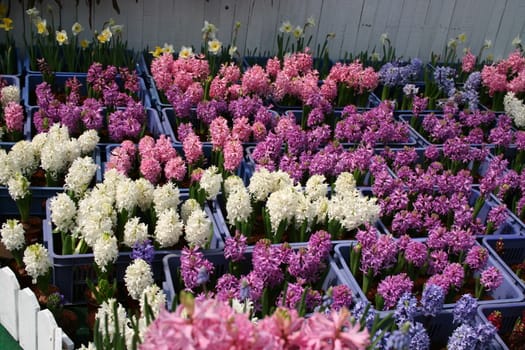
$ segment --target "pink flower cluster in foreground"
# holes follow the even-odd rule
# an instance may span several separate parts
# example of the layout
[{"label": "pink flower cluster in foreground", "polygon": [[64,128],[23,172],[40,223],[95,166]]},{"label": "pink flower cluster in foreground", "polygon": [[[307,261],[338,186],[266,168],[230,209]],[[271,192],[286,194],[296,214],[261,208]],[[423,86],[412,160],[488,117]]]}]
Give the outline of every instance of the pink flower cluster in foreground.
[{"label": "pink flower cluster in foreground", "polygon": [[226,303],[211,299],[196,301],[187,306],[179,305],[175,312],[162,311],[158,317],[149,327],[140,346],[140,350],[175,349],[211,349],[215,350],[228,349],[349,349],[357,350],[364,349],[370,344],[369,334],[366,328],[360,332],[360,324],[353,325],[350,321],[350,313],[346,308],[329,314],[315,313],[309,318],[299,317],[297,311],[284,308],[279,308],[270,316],[260,320],[256,323],[252,322],[246,314],[236,312]]}]

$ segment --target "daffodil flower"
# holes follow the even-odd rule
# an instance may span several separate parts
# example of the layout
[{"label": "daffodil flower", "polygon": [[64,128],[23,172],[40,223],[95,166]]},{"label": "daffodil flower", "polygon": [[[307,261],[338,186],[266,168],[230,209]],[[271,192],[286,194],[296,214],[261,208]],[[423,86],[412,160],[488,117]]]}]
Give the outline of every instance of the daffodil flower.
[{"label": "daffodil flower", "polygon": [[56,40],[59,45],[60,46],[62,46],[65,42],[67,45],[68,39],[67,32],[64,30],[60,30],[62,31],[56,31]]}]

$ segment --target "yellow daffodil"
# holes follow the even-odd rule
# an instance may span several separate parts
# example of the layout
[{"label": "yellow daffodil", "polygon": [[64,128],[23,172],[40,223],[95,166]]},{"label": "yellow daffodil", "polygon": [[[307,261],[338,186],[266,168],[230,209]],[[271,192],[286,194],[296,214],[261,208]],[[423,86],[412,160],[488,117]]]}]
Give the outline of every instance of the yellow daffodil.
[{"label": "yellow daffodil", "polygon": [[97,39],[101,44],[109,42],[112,36],[112,33],[110,29],[109,28],[105,28],[97,37]]},{"label": "yellow daffodil", "polygon": [[302,27],[298,26],[296,26],[293,32],[294,37],[297,39],[298,39],[303,35],[303,31]]},{"label": "yellow daffodil", "polygon": [[193,56],[193,52],[191,47],[182,46],[180,51],[179,52],[178,57],[181,58],[189,58]]},{"label": "yellow daffodil", "polygon": [[65,42],[67,45],[68,40],[68,36],[66,31],[64,30],[60,30],[62,31],[56,31],[56,40],[59,45],[60,46],[62,46]]},{"label": "yellow daffodil", "polygon": [[34,8],[31,8],[27,10],[26,9],[26,14],[31,17],[35,17],[39,15],[39,10],[37,8],[33,7]]},{"label": "yellow daffodil", "polygon": [[208,42],[208,50],[211,54],[216,55],[218,54],[221,49],[222,45],[222,44],[219,40],[215,39]]},{"label": "yellow daffodil", "polygon": [[170,54],[174,52],[174,48],[173,45],[165,43],[164,44],[164,45],[162,49],[162,52],[165,53],[170,53]]},{"label": "yellow daffodil", "polygon": [[36,24],[38,34],[46,36],[49,34],[47,27],[47,21],[44,19],[38,18]]},{"label": "yellow daffodil", "polygon": [[160,46],[156,46],[154,50],[153,51],[149,51],[149,53],[151,53],[154,58],[160,57],[163,52],[163,50]]},{"label": "yellow daffodil", "polygon": [[2,21],[0,24],[0,29],[4,29],[6,32],[11,30],[14,28],[13,25],[13,21],[11,18],[5,17],[0,20]]},{"label": "yellow daffodil", "polygon": [[83,49],[89,48],[88,47],[90,43],[88,40],[84,39],[80,41],[80,47]]},{"label": "yellow daffodil", "polygon": [[465,43],[467,38],[466,33],[462,33],[460,34],[459,34],[457,38],[460,43]]},{"label": "yellow daffodil", "polygon": [[73,35],[77,35],[84,30],[83,26],[78,22],[75,22],[72,27],[72,31]]},{"label": "yellow daffodil", "polygon": [[291,21],[284,21],[281,26],[279,30],[280,32],[285,33],[291,33],[293,28],[290,22]]}]

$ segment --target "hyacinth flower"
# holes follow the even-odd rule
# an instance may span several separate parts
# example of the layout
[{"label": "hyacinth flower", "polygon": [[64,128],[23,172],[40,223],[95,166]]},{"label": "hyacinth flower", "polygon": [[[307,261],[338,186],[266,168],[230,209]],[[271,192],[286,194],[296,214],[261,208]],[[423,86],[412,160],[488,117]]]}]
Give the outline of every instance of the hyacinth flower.
[{"label": "hyacinth flower", "polygon": [[23,135],[24,121],[25,117],[23,108],[20,104],[20,90],[18,86],[12,85],[8,85],[6,81],[0,78],[0,140],[10,141],[11,142],[21,140]]},{"label": "hyacinth flower", "polygon": [[[380,84],[382,84],[381,100],[394,100],[398,103],[404,96],[417,94],[417,92],[411,92],[407,94],[404,90],[407,84],[414,81],[422,72],[422,61],[416,57],[407,62],[398,61],[388,62],[381,67],[378,72]],[[408,109],[407,101],[403,99],[403,102],[399,105],[400,109]]]},{"label": "hyacinth flower", "polygon": [[482,84],[481,95],[481,102],[493,110],[498,111],[504,110],[504,97],[506,92],[512,92],[521,97],[525,91],[525,86],[523,83],[523,77],[525,73],[525,59],[521,51],[515,50],[509,54],[508,58],[491,65],[485,65],[481,71]]}]

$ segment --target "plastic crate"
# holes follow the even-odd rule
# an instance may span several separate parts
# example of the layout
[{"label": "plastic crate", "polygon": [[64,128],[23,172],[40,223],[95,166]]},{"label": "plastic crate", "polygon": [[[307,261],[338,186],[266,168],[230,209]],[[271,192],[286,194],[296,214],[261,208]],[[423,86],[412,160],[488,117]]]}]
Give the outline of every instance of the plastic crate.
[{"label": "plastic crate", "polygon": [[[25,84],[22,93],[23,98],[26,108],[29,109],[37,106],[36,99],[35,90],[38,85],[43,82],[43,76],[40,74],[28,74],[25,78]],[[75,76],[81,84],[80,91],[81,96],[87,96],[87,74],[83,73],[75,73],[73,74],[55,74],[54,82],[55,88],[59,89],[58,91],[62,93],[64,92],[66,81]],[[139,87],[138,95],[139,99],[146,108],[151,107],[151,100],[144,81],[141,77],[138,77]],[[116,80],[118,84],[122,84],[121,79],[117,76]]]},{"label": "plastic crate", "polygon": [[[166,298],[168,305],[168,309],[170,309],[173,301],[181,287],[181,283],[179,274],[180,266],[180,253],[167,255],[163,259],[163,263],[165,279],[165,283],[163,283],[164,292],[166,293]],[[224,256],[224,252],[213,252],[205,253],[205,258],[212,262],[215,268],[213,275],[217,277],[229,272],[229,261]],[[323,281],[321,288],[326,291],[329,287],[344,284],[348,285],[344,275],[337,270],[333,269],[329,262],[328,271]],[[241,267],[240,273],[244,275],[248,274],[252,268],[252,249],[249,247],[244,254],[245,260]],[[305,244],[291,244],[292,248],[295,249],[306,246]],[[355,301],[356,295],[353,296]]]},{"label": "plastic crate", "polygon": [[525,281],[519,278],[511,268],[511,265],[517,264],[525,262],[525,236],[514,236],[512,237],[504,237],[503,240],[504,251],[502,256],[496,250],[496,245],[500,239],[499,237],[485,237],[483,240],[483,246],[487,248],[493,258],[504,267],[508,274],[516,280],[516,282],[525,293]]},{"label": "plastic crate", "polygon": [[[170,104],[170,108],[162,108],[161,112],[162,116],[162,121],[164,129],[166,134],[170,136],[173,141],[177,143],[181,143],[177,136],[176,128],[176,124],[175,120],[176,116],[173,109]],[[255,146],[258,142],[242,142],[243,146],[246,147]],[[192,119],[196,119],[196,109],[192,107]],[[270,111],[274,116],[275,119],[280,115],[275,111],[270,109]],[[208,141],[201,142],[206,145],[212,145],[212,143]]]},{"label": "plastic crate", "polygon": [[[47,199],[56,195],[56,194],[64,191],[63,187],[30,186],[29,189],[32,195],[30,214],[41,217],[45,217],[46,211],[46,204],[45,203]],[[11,197],[6,186],[0,186],[0,215],[9,216],[18,216],[19,212],[15,202]],[[94,177],[95,182],[102,182],[102,165],[100,148],[96,146],[93,156],[95,163],[98,167]],[[0,143],[0,148],[10,150],[14,143]]]},{"label": "plastic crate", "polygon": [[493,347],[496,349],[511,350],[504,341],[501,337],[501,334],[505,334],[511,332],[517,319],[522,316],[525,311],[525,303],[507,303],[509,304],[493,305],[483,305],[478,308],[478,315],[482,322],[489,322],[487,317],[494,311],[496,310],[500,311],[502,315],[502,319],[501,328],[498,332],[494,341],[498,345]]},{"label": "plastic crate", "polygon": [[[52,225],[50,219],[45,219],[43,223],[44,244],[47,246],[53,268],[53,283],[59,288],[65,299],[65,304],[81,304],[86,302],[84,293],[87,288],[86,277],[96,281],[96,276],[94,268],[94,257],[93,253],[85,254],[63,255],[59,252],[55,251],[55,246],[59,243],[61,238],[59,234],[54,235],[52,232]],[[181,251],[173,250],[156,250],[152,264],[152,269],[155,281],[159,286],[163,278],[162,259],[166,256]],[[125,271],[131,260],[131,251],[126,252],[120,252],[116,262],[114,264],[114,271],[117,282],[122,282],[125,275]],[[213,234],[209,250],[203,250],[207,252],[216,251],[221,251],[224,247],[224,241],[217,228],[210,209],[206,204],[204,209],[211,221],[213,226]],[[181,193],[181,200],[188,199],[188,193]]]},{"label": "plastic crate", "polygon": [[[503,282],[500,287],[490,293],[494,300],[481,300],[477,302],[481,305],[485,305],[518,302],[523,300],[524,296],[520,288],[516,286],[514,281],[496,261],[496,260],[489,256],[487,264],[487,267],[494,266],[502,272],[503,278]],[[335,251],[334,256],[337,266],[341,269],[355,294],[359,295],[362,299],[367,300],[366,296],[358,282],[350,270],[348,263],[350,256],[350,250],[358,241],[352,241],[354,242],[337,244],[334,249]],[[448,303],[443,306],[444,309],[453,309],[455,303]]]}]

